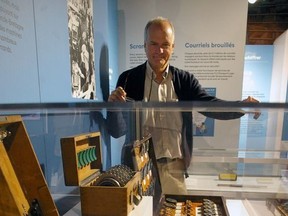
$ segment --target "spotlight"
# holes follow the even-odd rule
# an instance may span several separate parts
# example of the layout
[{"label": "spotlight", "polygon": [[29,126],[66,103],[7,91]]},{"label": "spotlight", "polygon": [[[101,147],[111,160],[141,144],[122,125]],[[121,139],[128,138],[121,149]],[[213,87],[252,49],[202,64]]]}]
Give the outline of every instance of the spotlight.
[{"label": "spotlight", "polygon": [[249,0],[247,1],[251,4],[254,4],[257,0]]}]

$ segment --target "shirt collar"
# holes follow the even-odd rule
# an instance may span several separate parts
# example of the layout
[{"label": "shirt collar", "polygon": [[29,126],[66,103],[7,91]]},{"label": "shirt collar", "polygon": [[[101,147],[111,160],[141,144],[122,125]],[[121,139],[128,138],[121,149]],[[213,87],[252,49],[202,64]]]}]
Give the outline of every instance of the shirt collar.
[{"label": "shirt collar", "polygon": [[[154,74],[153,75],[154,72],[150,65],[148,61],[146,63],[146,71],[149,77],[151,78],[152,77],[152,73],[154,78],[155,77],[157,76]],[[164,79],[168,77],[169,69],[169,65],[168,65],[163,73],[163,77]]]}]

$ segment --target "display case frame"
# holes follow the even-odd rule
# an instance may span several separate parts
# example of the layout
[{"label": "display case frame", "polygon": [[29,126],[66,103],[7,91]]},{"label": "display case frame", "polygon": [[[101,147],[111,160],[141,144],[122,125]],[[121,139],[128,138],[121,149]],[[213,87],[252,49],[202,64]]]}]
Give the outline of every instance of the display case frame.
[{"label": "display case frame", "polygon": [[[246,115],[238,120],[224,121],[224,129],[220,135],[226,139],[227,133],[237,137],[238,143],[230,148],[223,148],[222,143],[213,145],[210,141],[211,137],[199,134],[194,136],[194,147],[192,160],[187,181],[188,193],[192,195],[198,194],[203,196],[208,195],[222,196],[229,200],[262,201],[265,205],[266,199],[277,199],[286,200],[288,196],[287,185],[287,172],[288,162],[287,158],[288,142],[284,139],[286,135],[288,103],[254,103],[212,102],[190,102],[166,103],[152,102],[146,103],[140,102],[118,103],[94,102],[84,102],[82,103],[8,104],[0,105],[0,115],[21,115],[23,119],[39,160],[44,168],[46,178],[51,192],[57,203],[59,194],[64,197],[78,196],[79,191],[69,189],[63,184],[64,180],[61,176],[61,168],[57,171],[58,175],[57,181],[53,183],[55,176],[51,170],[55,170],[49,164],[57,152],[59,138],[67,135],[95,131],[104,131],[104,149],[108,151],[104,155],[104,168],[120,163],[119,152],[120,147],[119,143],[123,142],[123,138],[115,139],[108,134],[105,122],[107,112],[123,112],[134,113],[131,119],[131,125],[135,130],[134,134],[136,138],[141,136],[139,129],[136,125],[142,111],[153,110],[160,110],[164,112],[217,112],[221,113],[242,112]],[[219,181],[219,174],[237,173],[237,181]],[[54,143],[45,143],[44,149],[34,142],[40,139],[54,141]],[[261,116],[257,120],[253,119],[254,112],[260,112]],[[214,125],[214,132],[218,133],[217,129],[219,120],[215,120]],[[246,141],[246,145],[239,146],[240,140],[244,137]],[[247,137],[238,131],[244,129],[244,133],[251,134]],[[44,128],[39,133],[38,123]],[[257,144],[251,146],[247,144],[249,142]],[[265,129],[265,133],[258,132]],[[70,120],[65,122],[62,118]],[[42,158],[46,158],[47,164]],[[61,163],[59,159],[59,168]]]}]

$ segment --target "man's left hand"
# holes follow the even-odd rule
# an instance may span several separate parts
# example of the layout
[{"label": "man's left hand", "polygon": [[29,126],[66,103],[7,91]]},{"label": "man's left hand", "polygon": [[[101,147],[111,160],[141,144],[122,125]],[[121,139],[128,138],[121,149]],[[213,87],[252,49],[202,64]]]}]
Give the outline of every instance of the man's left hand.
[{"label": "man's left hand", "polygon": [[[242,100],[242,102],[249,103],[258,103],[260,102],[256,99],[250,96],[249,95],[246,99]],[[251,112],[255,114],[254,115],[253,117],[255,120],[258,119],[261,114],[262,113],[257,111],[255,112]]]}]

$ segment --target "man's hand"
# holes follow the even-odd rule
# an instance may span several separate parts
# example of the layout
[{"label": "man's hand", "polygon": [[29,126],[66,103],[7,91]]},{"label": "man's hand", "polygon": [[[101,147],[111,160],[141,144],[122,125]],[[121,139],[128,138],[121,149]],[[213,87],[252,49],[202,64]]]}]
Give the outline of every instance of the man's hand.
[{"label": "man's hand", "polygon": [[247,98],[242,101],[243,102],[253,102],[258,103],[260,102],[256,99],[250,96],[247,97]]},{"label": "man's hand", "polygon": [[[256,99],[250,96],[249,95],[246,99],[242,100],[242,102],[249,103],[258,103],[260,102]],[[257,119],[258,119],[261,114],[261,112],[256,112],[258,111],[254,112],[250,112],[254,114],[253,118],[256,120]]]},{"label": "man's hand", "polygon": [[111,93],[109,96],[108,101],[111,102],[125,102],[126,100],[126,93],[122,87],[121,86],[119,87],[113,91]]}]

